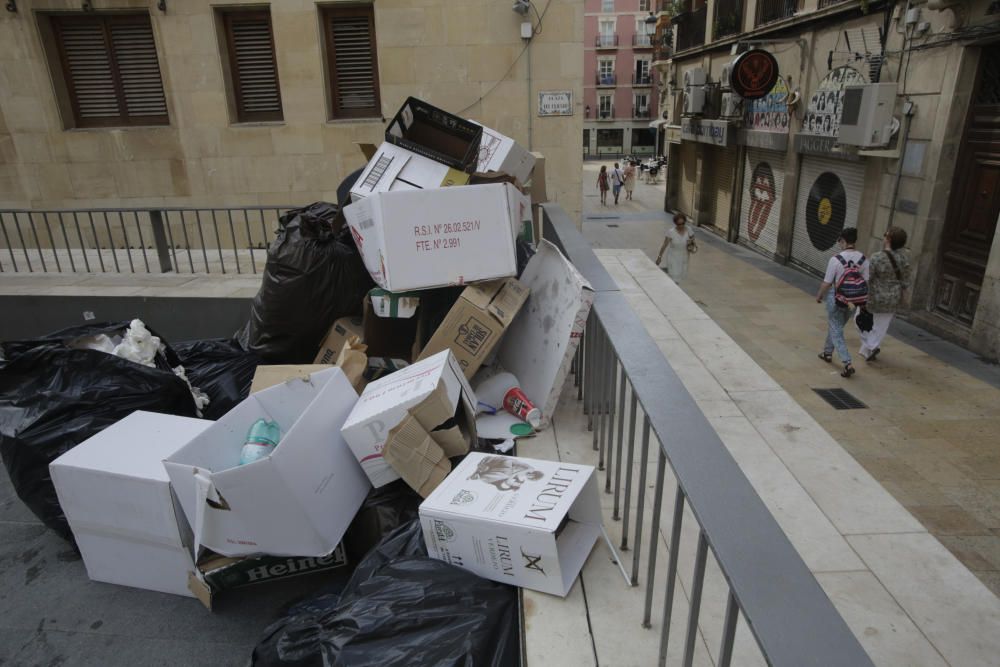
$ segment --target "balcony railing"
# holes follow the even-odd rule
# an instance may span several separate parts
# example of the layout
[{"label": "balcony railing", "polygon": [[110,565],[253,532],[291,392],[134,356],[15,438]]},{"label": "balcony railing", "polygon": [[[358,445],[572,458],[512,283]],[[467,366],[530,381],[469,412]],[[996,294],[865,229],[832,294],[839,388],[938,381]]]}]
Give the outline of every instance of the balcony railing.
[{"label": "balcony railing", "polygon": [[599,73],[595,75],[595,85],[599,87],[612,87],[618,84],[616,74],[603,74]]},{"label": "balcony railing", "polygon": [[609,109],[599,110],[597,114],[597,120],[604,121],[614,120],[614,108],[613,106]]},{"label": "balcony railing", "polygon": [[713,41],[737,34],[742,31],[743,13],[743,8],[744,4],[743,0],[716,0],[715,7],[715,14],[713,22]]},{"label": "balcony railing", "polygon": [[632,86],[644,87],[652,85],[652,76],[648,74],[641,75],[633,73],[632,78]]},{"label": "balcony railing", "polygon": [[678,52],[702,46],[705,42],[707,6],[703,6],[697,9],[677,16],[673,19],[677,33],[677,41],[676,48]]},{"label": "balcony railing", "polygon": [[848,0],[819,0],[818,7],[822,9],[826,7],[842,3]]},{"label": "balcony railing", "polygon": [[756,26],[760,26],[794,16],[798,8],[798,0],[757,0]]},{"label": "balcony railing", "polygon": [[618,34],[599,34],[595,36],[595,48],[618,48]]},{"label": "balcony railing", "polygon": [[633,112],[632,117],[635,119],[650,119],[650,111],[648,107],[633,107]]},{"label": "balcony railing", "polygon": [[650,34],[632,34],[632,46],[635,48],[653,48],[654,36]]}]

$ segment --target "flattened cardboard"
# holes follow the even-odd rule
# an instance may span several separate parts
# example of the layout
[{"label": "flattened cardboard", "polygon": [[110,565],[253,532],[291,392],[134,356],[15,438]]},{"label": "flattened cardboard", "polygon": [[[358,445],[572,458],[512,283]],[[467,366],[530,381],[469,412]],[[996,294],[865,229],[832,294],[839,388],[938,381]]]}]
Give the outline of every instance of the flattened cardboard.
[{"label": "flattened cardboard", "polygon": [[476,165],[482,133],[482,126],[445,111],[416,98],[408,97],[386,129],[385,138],[389,142],[462,171],[472,171]]},{"label": "flattened cardboard", "polygon": [[346,341],[352,336],[363,337],[363,317],[349,316],[336,320],[325,338],[315,359],[313,364],[334,364]]},{"label": "flattened cardboard", "polygon": [[210,421],[137,411],[80,444],[51,463],[49,469],[60,503],[73,532],[89,576],[92,580],[187,596],[192,595],[187,586],[187,574],[193,567],[190,530],[171,492],[169,480],[161,462],[212,425]]},{"label": "flattened cardboard", "polygon": [[292,381],[308,382],[313,373],[332,368],[330,364],[307,364],[303,365],[263,365],[256,368],[251,386],[250,393],[253,394],[273,386]]},{"label": "flattened cardboard", "polygon": [[579,464],[537,460],[474,452],[469,454],[420,506],[419,512],[425,542],[430,556],[463,568],[489,579],[560,596],[567,595],[601,532],[602,517],[596,473],[593,467]]},{"label": "flattened cardboard", "polygon": [[414,152],[390,143],[383,143],[372,157],[350,191],[352,201],[358,201],[379,192],[402,191],[440,188],[467,184],[470,176],[462,170],[456,169]]},{"label": "flattened cardboard", "polygon": [[[320,557],[329,554],[337,546],[371,486],[339,431],[358,398],[339,367],[312,374],[309,382],[283,383],[253,394],[163,462],[194,535],[195,554],[201,545],[221,555],[236,557],[262,553],[271,555]],[[260,418],[276,421],[282,429],[281,441],[271,455],[245,465],[238,465],[239,454],[251,425]]]},{"label": "flattened cardboard", "polygon": [[554,245],[547,241],[542,241],[520,277],[521,282],[532,291],[529,299],[507,331],[498,351],[498,359],[501,367],[517,376],[523,391],[542,412],[541,427],[545,427],[553,414],[593,303],[594,294],[591,286]]},{"label": "flattened cardboard", "polygon": [[447,350],[430,358],[414,364],[368,385],[343,426],[343,436],[374,486],[380,487],[401,477],[418,492],[429,492],[451,468],[448,458],[465,454],[476,439],[474,416],[476,399],[454,355]]},{"label": "flattened cardboard", "polygon": [[529,290],[514,277],[503,280],[476,284],[466,288],[421,353],[418,359],[425,359],[446,349],[450,349],[461,365],[466,378],[470,379],[484,362],[501,339],[528,298]]},{"label": "flattened cardboard", "polygon": [[430,190],[379,193],[345,207],[344,213],[366,268],[378,286],[391,292],[403,292],[510,277],[517,274],[515,240],[521,230],[525,200],[513,185],[506,183]]},{"label": "flattened cardboard", "polygon": [[479,151],[477,165],[477,172],[499,172],[509,174],[523,184],[529,181],[536,162],[535,156],[525,148],[510,138],[491,128],[484,126]]}]

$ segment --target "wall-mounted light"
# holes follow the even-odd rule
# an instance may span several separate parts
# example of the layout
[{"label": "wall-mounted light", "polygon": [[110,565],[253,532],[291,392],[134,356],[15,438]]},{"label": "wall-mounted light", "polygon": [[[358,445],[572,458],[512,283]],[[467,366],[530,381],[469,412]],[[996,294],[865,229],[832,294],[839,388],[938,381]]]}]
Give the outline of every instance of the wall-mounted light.
[{"label": "wall-mounted light", "polygon": [[157,4],[157,8],[163,13],[167,13],[167,9],[166,0],[158,0]]},{"label": "wall-mounted light", "polygon": [[590,115],[591,109],[590,105],[586,105],[585,108],[585,117],[589,117]]},{"label": "wall-mounted light", "polygon": [[83,0],[81,6],[83,11],[87,12],[88,11],[93,11],[93,8],[94,9],[90,0]]},{"label": "wall-mounted light", "polygon": [[529,14],[531,7],[530,0],[516,0],[512,7],[513,11],[523,16]]},{"label": "wall-mounted light", "polygon": [[15,0],[9,0],[5,6],[6,10],[13,13],[17,12],[17,6]]}]

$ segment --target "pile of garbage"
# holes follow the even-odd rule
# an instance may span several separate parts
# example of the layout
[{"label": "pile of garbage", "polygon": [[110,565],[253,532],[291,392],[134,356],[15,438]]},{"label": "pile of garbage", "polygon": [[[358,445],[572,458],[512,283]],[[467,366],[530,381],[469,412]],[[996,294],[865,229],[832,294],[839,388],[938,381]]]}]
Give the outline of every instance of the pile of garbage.
[{"label": "pile of garbage", "polygon": [[339,204],[321,202],[283,214],[248,322],[232,339],[170,344],[140,321],[79,326],[35,340],[0,343],[0,453],[20,498],[51,528],[77,546],[92,580],[199,598],[208,609],[224,590],[311,572],[354,569],[344,588],[298,604],[269,630],[254,654],[254,664],[283,664],[322,657],[325,664],[386,664],[385,641],[393,644],[391,664],[491,664],[516,648],[513,585],[565,596],[601,532],[601,513],[593,467],[514,457],[516,441],[548,427],[593,301],[592,288],[553,244],[539,238],[537,199],[545,177],[534,155],[506,136],[410,97],[389,124],[383,145],[362,147],[369,159]]}]

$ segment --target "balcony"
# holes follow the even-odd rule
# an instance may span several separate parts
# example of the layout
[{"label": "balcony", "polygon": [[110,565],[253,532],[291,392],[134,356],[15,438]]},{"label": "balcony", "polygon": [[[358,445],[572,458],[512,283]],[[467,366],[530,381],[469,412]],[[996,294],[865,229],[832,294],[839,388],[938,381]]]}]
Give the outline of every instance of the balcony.
[{"label": "balcony", "polygon": [[654,61],[666,61],[673,57],[673,30],[669,27],[659,29],[654,49],[653,58]]},{"label": "balcony", "polygon": [[613,106],[609,109],[602,109],[597,112],[597,116],[596,120],[601,121],[610,121],[614,120],[614,108]]},{"label": "balcony", "polygon": [[617,34],[599,34],[595,36],[595,47],[599,49],[614,49],[618,48],[619,42]]},{"label": "balcony", "polygon": [[654,47],[654,35],[650,34],[632,34],[632,46],[636,49],[650,49]]},{"label": "balcony", "polygon": [[633,119],[650,119],[650,109],[647,107],[633,107],[632,114]]},{"label": "balcony", "polygon": [[617,77],[615,73],[607,74],[603,74],[599,73],[595,75],[595,85],[598,87],[613,87],[617,85]]},{"label": "balcony", "polygon": [[701,46],[705,43],[707,12],[707,6],[703,5],[698,9],[675,16],[672,20],[675,25],[677,36],[676,50],[680,52]]},{"label": "balcony", "polygon": [[715,13],[713,21],[713,41],[737,34],[742,31],[743,15],[743,0],[716,0],[715,7]]},{"label": "balcony", "polygon": [[757,5],[756,22],[756,26],[760,26],[778,21],[794,16],[798,8],[798,0],[758,0]]},{"label": "balcony", "polygon": [[641,75],[633,73],[632,78],[632,83],[633,87],[648,87],[652,86],[652,77],[649,73]]}]

